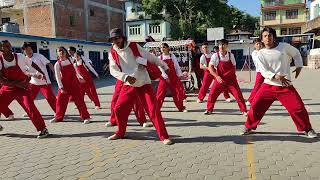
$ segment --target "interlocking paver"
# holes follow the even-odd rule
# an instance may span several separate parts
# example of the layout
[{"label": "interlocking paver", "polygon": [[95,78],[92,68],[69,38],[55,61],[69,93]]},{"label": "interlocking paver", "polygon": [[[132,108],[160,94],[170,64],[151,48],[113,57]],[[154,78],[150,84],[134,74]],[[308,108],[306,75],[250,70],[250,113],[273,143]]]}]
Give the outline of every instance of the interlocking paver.
[{"label": "interlocking paver", "polygon": [[[190,112],[186,113],[177,113],[171,98],[166,98],[162,111],[169,133],[176,144],[172,146],[165,146],[159,141],[153,128],[141,128],[136,121],[134,115],[130,116],[127,131],[127,139],[116,141],[109,141],[105,138],[115,132],[116,127],[104,128],[105,121],[109,119],[110,103],[112,95],[114,80],[110,79],[97,81],[98,93],[104,109],[96,110],[86,97],[87,105],[91,114],[93,123],[84,126],[78,122],[78,113],[71,102],[67,112],[66,122],[51,124],[46,121],[49,131],[53,134],[51,138],[40,140],[36,139],[36,134],[30,121],[22,120],[22,110],[15,101],[9,106],[14,112],[17,119],[13,121],[0,121],[5,128],[0,134],[1,147],[0,152],[0,179],[125,179],[215,179],[249,179],[249,170],[254,173],[257,179],[280,179],[303,180],[320,178],[319,164],[320,144],[319,139],[309,139],[297,135],[291,119],[284,108],[276,101],[261,122],[256,134],[251,136],[252,145],[253,167],[248,165],[248,138],[239,136],[238,133],[243,126],[245,118],[238,114],[238,103],[225,103],[221,96],[215,106],[217,114],[210,116],[203,115],[206,104],[199,104],[195,102],[197,97],[194,93],[189,96],[186,105]],[[301,95],[310,113],[310,118],[315,130],[320,130],[320,121],[316,121],[320,115],[319,92],[320,86],[317,78],[320,71],[304,70],[300,78],[294,82],[296,88]],[[42,114],[48,115],[52,114],[50,108],[44,99],[40,98],[35,102]],[[253,84],[239,83],[247,98]],[[242,72],[243,76],[249,72]],[[52,116],[45,116],[47,120]]]}]

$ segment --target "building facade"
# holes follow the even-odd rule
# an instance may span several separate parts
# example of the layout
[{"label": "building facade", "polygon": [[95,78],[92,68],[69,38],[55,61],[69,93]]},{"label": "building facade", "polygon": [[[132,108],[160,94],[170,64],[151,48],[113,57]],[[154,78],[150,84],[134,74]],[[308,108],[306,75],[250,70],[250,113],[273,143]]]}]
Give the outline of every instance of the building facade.
[{"label": "building facade", "polygon": [[146,38],[146,37],[151,36],[154,40],[159,41],[170,38],[170,25],[168,22],[164,21],[154,21],[143,12],[140,4],[136,2],[132,1],[126,1],[125,3],[126,19],[126,34],[128,38],[129,41],[144,42]]},{"label": "building facade", "polygon": [[76,39],[80,39],[94,41],[106,41],[109,33],[110,29],[117,27],[124,29],[124,19],[125,15],[123,2],[118,0],[2,0],[0,3],[0,16],[3,24],[10,22],[15,23],[19,25],[20,33],[24,34],[49,37]]},{"label": "building facade", "polygon": [[306,0],[261,0],[261,14],[260,25],[262,28],[268,26],[266,27],[271,27],[276,30],[278,35],[286,35],[301,34],[307,20]]}]

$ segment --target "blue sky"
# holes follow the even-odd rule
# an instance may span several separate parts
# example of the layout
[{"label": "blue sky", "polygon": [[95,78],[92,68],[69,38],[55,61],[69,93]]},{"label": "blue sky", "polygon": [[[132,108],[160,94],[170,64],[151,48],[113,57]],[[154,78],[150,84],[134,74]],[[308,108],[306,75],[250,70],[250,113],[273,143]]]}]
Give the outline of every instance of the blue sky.
[{"label": "blue sky", "polygon": [[228,0],[228,4],[231,5],[232,5],[243,11],[248,13],[253,16],[260,16],[260,0]]}]

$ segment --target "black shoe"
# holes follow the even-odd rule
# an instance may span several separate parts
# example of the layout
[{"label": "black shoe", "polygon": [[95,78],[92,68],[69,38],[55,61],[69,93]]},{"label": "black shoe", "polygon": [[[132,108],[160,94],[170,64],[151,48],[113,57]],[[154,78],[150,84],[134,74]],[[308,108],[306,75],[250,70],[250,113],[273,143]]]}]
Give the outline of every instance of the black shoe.
[{"label": "black shoe", "polygon": [[39,139],[46,138],[49,134],[48,130],[46,129],[48,128],[44,128],[37,137]]},{"label": "black shoe", "polygon": [[2,132],[3,128],[0,124],[0,132],[1,130]]}]

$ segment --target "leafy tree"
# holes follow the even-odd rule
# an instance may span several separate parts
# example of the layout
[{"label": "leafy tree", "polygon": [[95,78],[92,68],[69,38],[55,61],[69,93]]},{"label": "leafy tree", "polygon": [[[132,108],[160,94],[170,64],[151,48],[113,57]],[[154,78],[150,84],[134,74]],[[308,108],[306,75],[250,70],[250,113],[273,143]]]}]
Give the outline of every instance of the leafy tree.
[{"label": "leafy tree", "polygon": [[140,0],[144,11],[154,20],[164,20],[168,21],[171,25],[171,36],[175,39],[179,39],[191,37],[197,39],[202,40],[206,39],[206,29],[212,27],[224,27],[226,32],[230,30],[235,26],[240,27],[240,29],[251,32],[255,31],[258,19],[247,14],[232,6],[231,7],[227,5],[227,0]]}]

